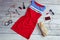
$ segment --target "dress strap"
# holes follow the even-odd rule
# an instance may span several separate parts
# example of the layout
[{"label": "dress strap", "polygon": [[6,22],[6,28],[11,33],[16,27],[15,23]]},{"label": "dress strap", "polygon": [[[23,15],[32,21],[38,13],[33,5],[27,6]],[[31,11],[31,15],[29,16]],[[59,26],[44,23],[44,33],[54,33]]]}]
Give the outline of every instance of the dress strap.
[{"label": "dress strap", "polygon": [[45,6],[38,3],[33,0],[32,1],[30,7],[33,7],[33,9],[36,9],[40,11],[44,11],[45,10]]}]

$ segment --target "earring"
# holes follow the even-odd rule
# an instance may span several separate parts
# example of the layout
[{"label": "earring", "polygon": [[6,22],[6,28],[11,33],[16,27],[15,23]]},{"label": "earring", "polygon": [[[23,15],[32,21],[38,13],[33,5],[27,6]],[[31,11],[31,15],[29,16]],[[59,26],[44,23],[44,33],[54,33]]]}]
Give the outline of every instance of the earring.
[{"label": "earring", "polygon": [[6,26],[10,25],[9,24],[7,21],[3,24]]},{"label": "earring", "polygon": [[13,21],[11,20],[9,20],[8,23],[13,23]]},{"label": "earring", "polygon": [[7,26],[12,23],[14,22],[11,20],[9,20],[5,22],[4,25]]}]

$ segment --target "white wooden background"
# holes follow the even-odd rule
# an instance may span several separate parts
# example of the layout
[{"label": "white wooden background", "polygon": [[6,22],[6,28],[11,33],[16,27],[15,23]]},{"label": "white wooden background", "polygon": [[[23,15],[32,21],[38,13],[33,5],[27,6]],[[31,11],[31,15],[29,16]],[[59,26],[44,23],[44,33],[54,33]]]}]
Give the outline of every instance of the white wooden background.
[{"label": "white wooden background", "polygon": [[[26,10],[27,9],[19,10],[21,11],[17,10],[19,11],[21,15],[13,14],[11,15],[16,17],[12,17],[13,23],[8,26],[4,26],[3,23],[5,22],[2,22],[8,20],[9,16],[10,15],[6,16],[5,13],[6,15],[8,8],[11,6],[9,5],[16,4],[17,8],[18,6],[22,6],[22,2],[24,1],[27,8],[30,3],[29,0],[0,0],[0,40],[26,40],[26,39],[17,34],[13,31],[10,29],[14,23],[20,16],[24,15],[24,14]],[[36,0],[37,2],[45,5],[47,9],[46,13],[47,12],[48,12],[49,9],[52,9],[54,11],[55,15],[53,16],[53,20],[51,21],[50,28],[48,24],[46,24],[46,26],[48,30],[48,36],[44,37],[41,36],[40,34],[41,34],[39,29],[37,25],[36,26],[36,27],[32,35],[31,36],[30,40],[60,40],[60,16],[59,18],[60,14],[60,0]]]}]

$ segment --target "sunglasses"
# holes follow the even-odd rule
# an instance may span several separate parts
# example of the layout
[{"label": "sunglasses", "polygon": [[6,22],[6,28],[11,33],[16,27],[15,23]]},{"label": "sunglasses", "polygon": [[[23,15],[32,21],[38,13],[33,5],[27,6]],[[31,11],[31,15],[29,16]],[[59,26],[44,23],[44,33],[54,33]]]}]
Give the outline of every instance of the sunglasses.
[{"label": "sunglasses", "polygon": [[49,13],[50,11],[53,16],[54,14],[54,13],[50,8]]}]

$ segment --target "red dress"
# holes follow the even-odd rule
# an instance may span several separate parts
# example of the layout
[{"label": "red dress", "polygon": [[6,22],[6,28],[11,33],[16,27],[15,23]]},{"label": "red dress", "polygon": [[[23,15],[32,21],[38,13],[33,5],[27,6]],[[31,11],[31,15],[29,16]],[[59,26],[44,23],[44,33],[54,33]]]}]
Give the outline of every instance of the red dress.
[{"label": "red dress", "polygon": [[[20,35],[28,39],[29,39],[36,25],[38,19],[42,14],[38,12],[37,12],[31,8],[29,7],[28,7],[25,15],[18,19],[12,27],[11,29],[13,30]],[[38,5],[39,4],[35,2],[36,4],[37,5],[41,7],[43,7],[43,5],[40,6],[40,4]]]}]

